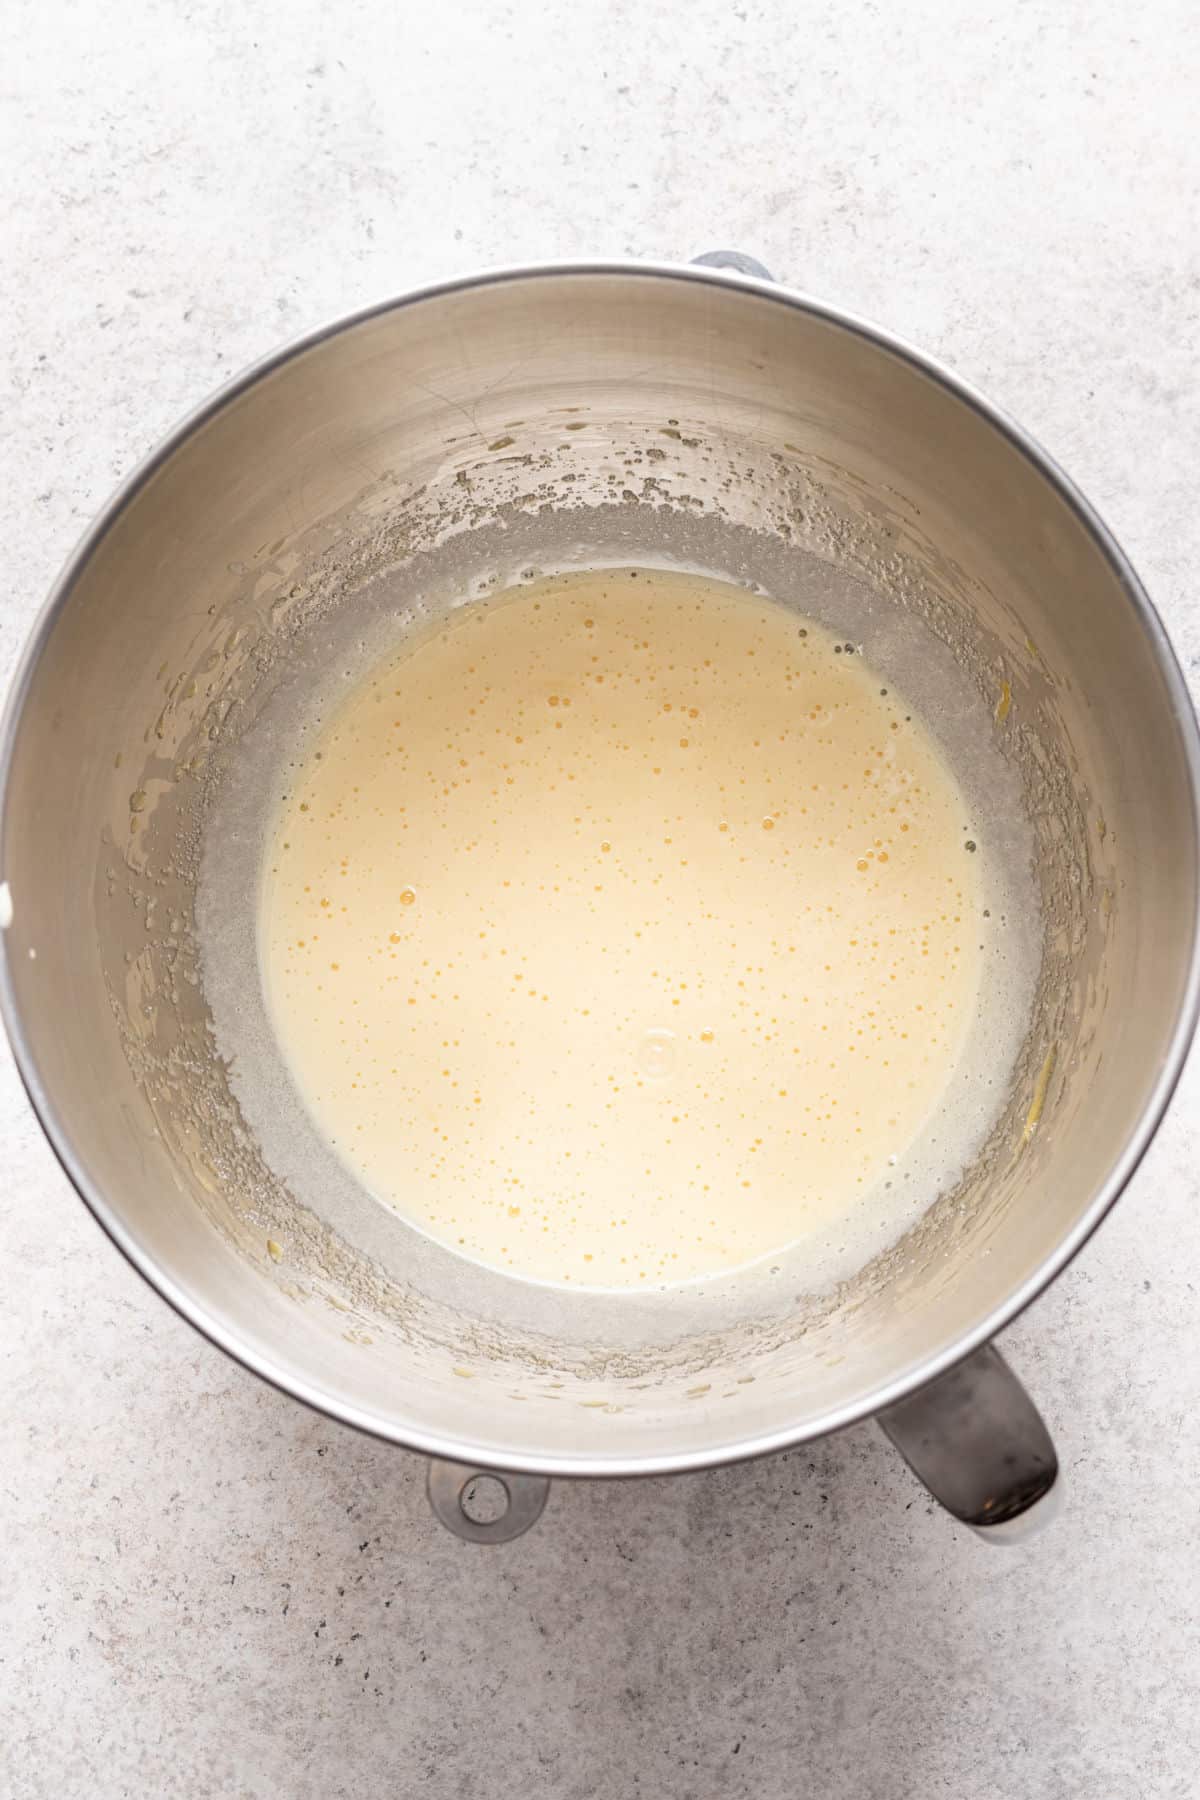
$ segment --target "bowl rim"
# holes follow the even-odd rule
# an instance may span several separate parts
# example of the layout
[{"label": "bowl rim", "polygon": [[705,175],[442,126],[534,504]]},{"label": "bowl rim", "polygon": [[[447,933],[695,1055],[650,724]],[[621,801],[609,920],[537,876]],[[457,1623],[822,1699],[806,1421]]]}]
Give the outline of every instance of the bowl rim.
[{"label": "bowl rim", "polygon": [[[848,1427],[878,1413],[938,1377],[1004,1329],[1066,1268],[1120,1196],[1149,1148],[1180,1078],[1200,1013],[1200,931],[1194,918],[1187,971],[1168,1045],[1139,1120],[1088,1206],[1041,1264],[1001,1302],[934,1354],[889,1376],[819,1419],[678,1452],[610,1456],[529,1452],[462,1440],[402,1424],[342,1398],[253,1346],[143,1248],[80,1158],[40,1075],[17,1002],[5,931],[0,931],[0,1009],[25,1091],[62,1169],[102,1229],[151,1288],[210,1342],[248,1370],[314,1410],[380,1439],[431,1457],[508,1472],[561,1477],[653,1476],[699,1470],[775,1453]],[[870,320],[782,283],[708,265],[625,258],[552,260],[495,267],[421,285],[332,318],[295,337],[244,367],[174,425],[123,480],[78,540],[37,615],[18,661],[0,721],[0,827],[21,718],[37,665],[75,584],[104,537],[160,468],[204,425],[266,377],[325,342],[383,316],[476,289],[575,277],[684,282],[740,292],[858,335],[942,388],[1002,435],[1051,487],[1088,533],[1113,571],[1152,648],[1171,702],[1189,781],[1195,846],[1200,846],[1200,733],[1183,673],[1160,617],[1123,549],[1100,515],[1053,458],[1017,421],[944,363]]]}]

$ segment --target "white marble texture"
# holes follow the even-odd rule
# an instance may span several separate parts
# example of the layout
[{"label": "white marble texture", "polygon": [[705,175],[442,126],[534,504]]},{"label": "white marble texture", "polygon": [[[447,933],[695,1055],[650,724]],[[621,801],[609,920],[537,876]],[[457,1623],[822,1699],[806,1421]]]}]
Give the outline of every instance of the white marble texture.
[{"label": "white marble texture", "polygon": [[[1190,1800],[1200,1791],[1197,1284],[1200,1061],[1127,1197],[1068,1274],[1007,1335],[1007,1349],[1040,1398],[1069,1470],[1069,1505],[1054,1531],[1023,1555],[988,1551],[936,1513],[872,1427],[760,1465],[667,1482],[558,1488],[537,1531],[493,1553],[458,1544],[427,1514],[420,1462],[308,1414],[224,1361],[146,1289],[102,1238],[53,1163],[6,1059],[0,1062],[0,1793],[6,1797],[535,1795],[764,1800]],[[1106,0],[723,5],[710,0],[315,4],[313,0],[130,0],[125,6],[13,0],[0,65],[0,455],[0,677],[6,677],[42,594],[92,509],[178,414],[244,361],[326,315],[425,278],[502,260],[594,252],[684,256],[725,241],[937,351],[1020,416],[1082,482],[1141,567],[1189,670],[1199,669],[1200,137],[1196,127],[1197,12],[1179,0],[1137,9]]]}]

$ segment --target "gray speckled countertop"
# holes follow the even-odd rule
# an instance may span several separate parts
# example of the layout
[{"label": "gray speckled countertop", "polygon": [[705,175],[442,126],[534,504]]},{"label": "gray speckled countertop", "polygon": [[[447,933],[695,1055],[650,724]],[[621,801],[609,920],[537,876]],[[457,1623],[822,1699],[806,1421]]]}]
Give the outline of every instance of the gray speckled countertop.
[{"label": "gray speckled countertop", "polygon": [[[1073,1267],[1005,1338],[1054,1429],[1070,1478],[1065,1516],[1026,1553],[990,1551],[935,1512],[872,1426],[757,1465],[671,1481],[559,1487],[538,1530],[501,1551],[462,1546],[431,1520],[419,1461],[315,1418],[231,1365],[170,1313],[104,1242],[46,1150],[5,1054],[0,1064],[0,1385],[0,1793],[7,1797],[540,1795],[852,1800],[1189,1800],[1200,1790],[1197,1279],[1200,1062],[1124,1201]],[[1196,129],[1197,14],[1180,3],[843,4],[581,1],[547,6],[141,0],[117,9],[15,0],[0,78],[0,344],[4,365],[0,676],[6,677],[44,590],[93,508],[167,426],[233,369],[306,325],[383,292],[485,262],[595,252],[685,256],[724,241],[938,352],[1027,422],[1098,502],[1144,574],[1190,672],[1200,666],[1200,399],[1200,136]]]}]

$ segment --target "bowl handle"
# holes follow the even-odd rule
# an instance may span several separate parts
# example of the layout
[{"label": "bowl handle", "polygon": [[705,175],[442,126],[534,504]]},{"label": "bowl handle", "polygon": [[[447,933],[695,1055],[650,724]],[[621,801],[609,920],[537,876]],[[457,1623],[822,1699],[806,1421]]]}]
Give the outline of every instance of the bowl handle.
[{"label": "bowl handle", "polygon": [[1062,1486],[1054,1444],[1037,1408],[994,1346],[985,1345],[946,1373],[878,1414],[879,1424],[921,1482],[944,1508],[991,1543],[1010,1544],[1034,1536],[1058,1510]]},{"label": "bowl handle", "polygon": [[[550,1483],[546,1477],[512,1473],[441,1459],[430,1460],[426,1487],[430,1504],[439,1521],[464,1541],[494,1545],[515,1539],[537,1522],[546,1504]],[[485,1483],[499,1490],[495,1497],[497,1503],[494,1517],[476,1517],[471,1510],[481,1498]]]}]

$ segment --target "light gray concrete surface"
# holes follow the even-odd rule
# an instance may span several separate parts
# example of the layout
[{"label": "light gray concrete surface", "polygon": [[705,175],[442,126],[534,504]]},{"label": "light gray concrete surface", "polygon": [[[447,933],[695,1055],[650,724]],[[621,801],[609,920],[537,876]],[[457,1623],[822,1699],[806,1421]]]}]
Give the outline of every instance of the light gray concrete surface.
[{"label": "light gray concrete surface", "polygon": [[[674,1481],[558,1488],[537,1531],[494,1553],[456,1543],[426,1513],[420,1462],[311,1416],[224,1361],[146,1290],[101,1237],[52,1161],[7,1061],[0,1064],[0,1531],[0,1794],[6,1796],[614,1796],[858,1800],[1189,1800],[1200,1791],[1197,1264],[1198,1063],[1127,1198],[1068,1274],[1008,1335],[1007,1349],[1040,1398],[1069,1470],[1069,1506],[1050,1535],[1019,1555],[986,1549],[935,1513],[872,1427],[767,1463]],[[1194,7],[1038,0],[995,8],[936,4],[579,0],[555,4],[134,0],[120,7],[18,0],[6,10],[1,85],[0,673],[6,676],[47,584],[89,514],[167,425],[240,364],[326,315],[423,279],[501,260],[594,252],[684,256],[725,241],[937,351],[1025,420],[1099,503],[1145,575],[1190,671],[1199,670],[1200,182]]]}]

